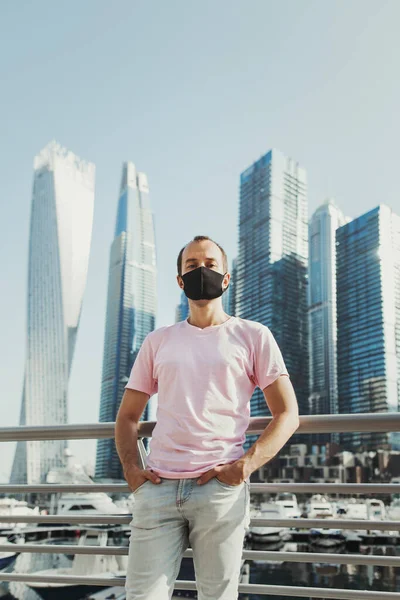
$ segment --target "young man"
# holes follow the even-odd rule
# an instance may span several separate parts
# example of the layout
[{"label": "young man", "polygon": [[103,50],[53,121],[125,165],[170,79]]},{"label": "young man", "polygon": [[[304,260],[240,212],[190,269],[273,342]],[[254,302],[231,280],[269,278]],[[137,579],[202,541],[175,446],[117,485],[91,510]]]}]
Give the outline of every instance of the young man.
[{"label": "young man", "polygon": [[[269,328],[257,322],[227,315],[223,310],[221,297],[230,281],[226,254],[220,246],[206,236],[197,236],[179,253],[177,282],[189,300],[190,315],[188,319],[153,331],[145,338],[132,369],[116,420],[116,443],[126,479],[135,496],[126,584],[127,600],[166,600],[171,599],[183,552],[191,545],[199,600],[232,600],[237,597],[244,536],[249,524],[249,479],[251,473],[273,458],[299,426],[297,400],[280,350]],[[262,388],[273,419],[252,447],[244,454],[243,445],[250,415],[250,399],[256,386]],[[138,422],[149,399],[157,391],[158,395],[157,422],[153,431],[146,468],[142,471],[137,465],[137,436]]]}]

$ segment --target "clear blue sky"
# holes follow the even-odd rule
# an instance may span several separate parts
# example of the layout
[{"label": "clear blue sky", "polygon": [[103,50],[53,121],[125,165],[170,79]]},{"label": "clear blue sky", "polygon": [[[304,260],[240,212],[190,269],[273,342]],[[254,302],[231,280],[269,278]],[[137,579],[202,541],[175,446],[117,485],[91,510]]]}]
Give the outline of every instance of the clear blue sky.
[{"label": "clear blue sky", "polygon": [[[273,146],[298,160],[308,170],[310,215],[326,196],[334,196],[347,215],[355,217],[384,201],[400,213],[398,184],[400,117],[400,47],[398,41],[400,1],[342,0],[201,0],[114,0],[72,0],[68,2],[8,0],[0,4],[0,187],[1,191],[0,250],[2,326],[0,340],[1,426],[18,424],[25,354],[26,293],[32,164],[34,155],[53,138],[96,165],[96,194],[92,252],[70,388],[70,422],[97,422],[98,416],[109,250],[112,239],[122,161],[131,160],[148,175],[156,223],[159,297],[157,327],[173,322],[180,291],[175,280],[175,263],[179,249],[197,233],[217,238],[232,259],[237,249],[238,193],[239,173]],[[7,479],[11,463],[13,444],[1,446],[0,480]],[[76,443],[72,446],[84,461],[93,457],[94,442]]]}]

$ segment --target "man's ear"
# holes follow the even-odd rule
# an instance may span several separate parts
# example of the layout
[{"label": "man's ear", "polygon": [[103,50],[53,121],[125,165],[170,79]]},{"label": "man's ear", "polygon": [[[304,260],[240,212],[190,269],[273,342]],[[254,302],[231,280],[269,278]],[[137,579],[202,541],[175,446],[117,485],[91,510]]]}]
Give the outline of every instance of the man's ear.
[{"label": "man's ear", "polygon": [[181,280],[183,284],[183,282],[182,277],[179,275],[177,275],[177,281],[179,286],[181,290],[183,290],[183,286],[181,286]]},{"label": "man's ear", "polygon": [[230,284],[230,277],[228,283],[228,284],[224,289],[224,291],[228,289]]}]

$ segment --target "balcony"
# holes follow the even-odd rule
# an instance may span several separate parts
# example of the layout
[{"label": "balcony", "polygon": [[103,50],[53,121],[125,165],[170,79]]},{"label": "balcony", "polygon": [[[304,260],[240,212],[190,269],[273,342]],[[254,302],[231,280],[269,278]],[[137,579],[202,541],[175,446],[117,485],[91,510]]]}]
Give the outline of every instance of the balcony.
[{"label": "balcony", "polygon": [[[400,413],[375,413],[371,414],[300,416],[300,426],[297,433],[304,434],[334,432],[387,432],[400,431]],[[238,591],[243,594],[272,595],[318,599],[353,600],[382,600],[399,599],[400,591],[388,592],[347,589],[241,583]],[[70,439],[97,439],[114,437],[114,423],[88,424],[41,427],[0,428],[0,441],[7,442],[13,441]],[[250,492],[289,492],[307,494],[325,493],[356,494],[400,494],[400,484],[290,483],[250,483]],[[251,525],[272,527],[277,526],[303,528],[331,528],[347,530],[361,530],[400,531],[400,521],[375,521],[361,520],[339,519],[272,519],[256,518],[251,520]],[[299,562],[356,565],[378,565],[386,567],[400,567],[400,557],[353,554],[337,554],[306,552],[279,552],[279,558],[289,562]],[[80,492],[130,492],[129,487],[125,483],[115,484],[64,485],[39,484],[35,485],[0,485],[0,493],[9,494]],[[81,585],[124,586],[125,578],[103,578],[87,576],[41,576],[24,573],[1,573],[1,581],[72,583]],[[31,544],[27,543],[18,547],[18,551],[28,553],[126,555],[129,551],[125,546],[102,547],[69,545],[57,546],[49,544]],[[69,525],[85,524],[96,525],[129,524],[131,516],[111,515],[68,516]],[[43,524],[66,523],[65,515],[32,515],[28,516],[2,516],[2,522]],[[243,550],[242,559],[247,560],[275,560],[277,552],[251,550]],[[251,418],[247,434],[261,434],[272,418]],[[139,429],[139,438],[151,437],[155,422],[141,422]],[[194,581],[176,580],[175,590],[196,590]],[[140,463],[145,466],[145,450],[140,438],[138,443]],[[9,545],[0,545],[0,552],[9,552]],[[192,551],[188,548],[183,557],[192,557]]]}]

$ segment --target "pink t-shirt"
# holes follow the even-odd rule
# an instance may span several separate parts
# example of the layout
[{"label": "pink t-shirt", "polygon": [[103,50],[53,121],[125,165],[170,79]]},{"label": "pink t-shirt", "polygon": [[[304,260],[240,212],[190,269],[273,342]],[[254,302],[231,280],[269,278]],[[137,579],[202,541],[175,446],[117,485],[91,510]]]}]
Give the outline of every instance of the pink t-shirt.
[{"label": "pink t-shirt", "polygon": [[250,418],[250,400],[256,386],[263,389],[283,374],[289,376],[281,352],[273,335],[268,327],[257,322],[232,316],[222,324],[201,329],[184,320],[170,326],[164,326],[149,333],[144,340],[131,371],[130,377],[126,387],[147,393],[151,396],[158,392],[157,420],[149,445],[147,467],[163,478],[185,478],[196,477],[216,466],[235,461],[243,455],[243,445]]}]

